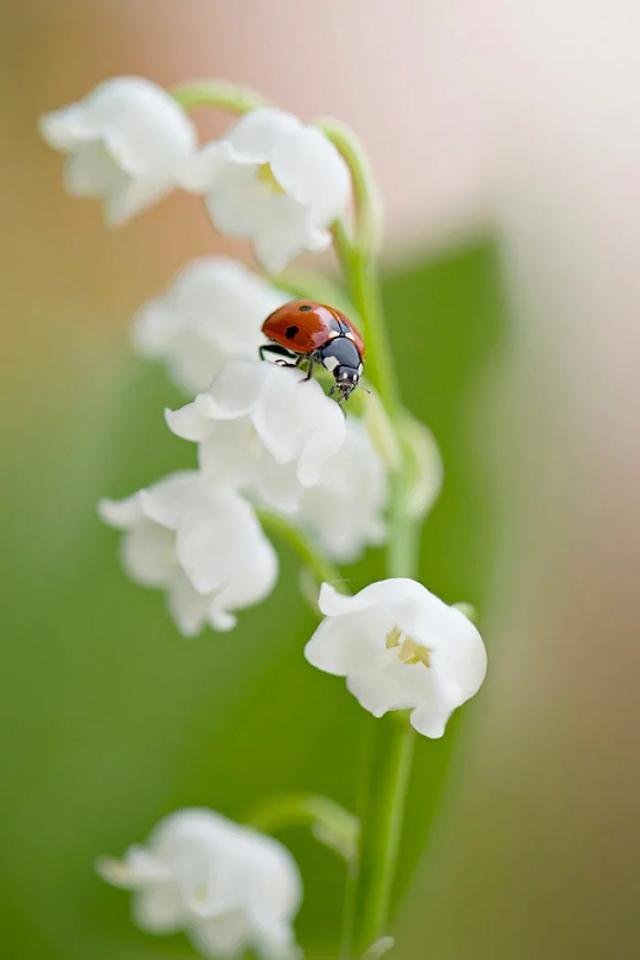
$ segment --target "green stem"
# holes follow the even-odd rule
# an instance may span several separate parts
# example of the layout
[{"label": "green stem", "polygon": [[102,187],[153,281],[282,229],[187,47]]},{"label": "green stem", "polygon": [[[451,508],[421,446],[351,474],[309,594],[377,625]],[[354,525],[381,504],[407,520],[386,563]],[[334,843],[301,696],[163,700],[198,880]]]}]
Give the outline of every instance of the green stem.
[{"label": "green stem", "polygon": [[332,118],[321,118],[314,123],[335,146],[342,155],[349,167],[352,179],[357,216],[355,227],[355,245],[360,250],[374,255],[378,247],[381,233],[381,207],[376,183],[365,152],[351,129],[339,121]]},{"label": "green stem", "polygon": [[[348,924],[352,931],[351,953],[346,956],[361,957],[368,948],[387,933],[391,894],[396,869],[412,761],[414,732],[405,713],[391,713],[372,724],[370,754],[360,812],[362,842],[359,867],[351,897]],[[415,576],[418,560],[417,524],[405,512],[406,497],[403,471],[398,471],[391,478],[390,539],[388,550],[388,572],[390,576]]]},{"label": "green stem", "polygon": [[384,320],[381,298],[375,265],[371,254],[352,244],[348,237],[345,226],[340,220],[332,225],[333,238],[344,271],[349,281],[351,297],[362,321],[362,331],[366,348],[366,368],[367,378],[378,394],[391,420],[398,419],[401,411],[400,395],[395,372],[391,347]]},{"label": "green stem", "polygon": [[359,958],[378,940],[387,933],[390,899],[396,870],[406,799],[410,776],[414,737],[406,715],[402,713],[391,713],[375,723],[370,747],[368,786],[365,803],[360,813],[362,840],[359,868],[353,907],[353,956]]},{"label": "green stem", "polygon": [[[391,474],[389,525],[388,571],[389,577],[412,577],[416,575],[418,559],[418,526],[407,512],[408,482],[407,459],[400,428],[403,413],[398,383],[384,318],[374,256],[377,237],[377,198],[366,163],[355,140],[325,123],[321,126],[343,154],[351,169],[356,200],[357,217],[352,240],[343,221],[337,221],[332,228],[335,247],[347,278],[354,304],[360,315],[367,352],[366,360],[367,378],[378,393],[397,439],[400,461]],[[372,740],[366,777],[360,803],[361,841],[359,864],[349,877],[346,899],[342,955],[346,958],[359,958],[377,941],[388,933],[389,908],[397,862],[412,759],[414,735],[406,713],[392,713],[371,724]]]},{"label": "green stem", "polygon": [[183,83],[173,88],[169,92],[184,109],[189,109],[200,106],[211,106],[241,114],[270,105],[268,100],[256,91],[248,87],[219,80],[196,80]]},{"label": "green stem", "polygon": [[302,562],[315,576],[320,583],[327,582],[338,588],[341,580],[340,571],[321,553],[316,549],[302,531],[282,517],[264,510],[258,510],[257,515],[265,532],[272,534],[286,542],[294,551]]},{"label": "green stem", "polygon": [[359,825],[357,818],[335,802],[326,797],[312,794],[294,794],[272,798],[254,810],[247,822],[256,829],[268,833],[274,833],[285,827],[295,825],[307,826],[319,842],[323,843],[351,864],[357,856]]}]

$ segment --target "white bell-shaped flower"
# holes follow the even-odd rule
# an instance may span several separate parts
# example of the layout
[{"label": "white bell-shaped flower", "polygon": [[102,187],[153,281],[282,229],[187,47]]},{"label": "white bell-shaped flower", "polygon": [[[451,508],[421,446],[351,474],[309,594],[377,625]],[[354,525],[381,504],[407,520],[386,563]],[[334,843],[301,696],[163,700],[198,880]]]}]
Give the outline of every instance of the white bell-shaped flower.
[{"label": "white bell-shaped flower", "polygon": [[145,844],[130,847],[121,861],[104,857],[96,867],[103,878],[114,885],[134,892],[134,921],[147,932],[161,934],[185,931],[202,955],[220,959],[237,957],[250,948],[267,960],[285,960],[297,954],[292,923],[301,902],[302,888],[297,866],[286,848],[276,840],[205,809],[188,809],[174,813],[158,824]]},{"label": "white bell-shaped flower", "polygon": [[265,340],[260,327],[267,316],[290,298],[238,262],[224,257],[210,257],[191,262],[179,272],[170,288],[163,294],[144,305],[134,317],[132,334],[135,346],[144,357],[164,361],[174,382],[190,394],[205,390],[222,367],[229,359],[256,359],[260,345]]},{"label": "white bell-shaped flower", "polygon": [[179,170],[196,148],[195,130],[188,116],[165,90],[148,80],[136,77],[119,77],[103,82],[81,101],[42,116],[39,129],[47,143],[55,149],[68,154],[64,172],[65,187],[73,196],[103,199],[107,222],[117,226],[157,200],[176,184]]},{"label": "white bell-shaped flower", "polygon": [[122,547],[123,565],[131,578],[141,584],[167,590],[170,613],[183,634],[194,635],[207,623],[217,630],[231,630],[237,621],[232,612],[258,603],[270,593],[277,577],[277,559],[271,544],[264,535],[250,505],[230,489],[214,489],[196,470],[175,473],[121,501],[103,499],[99,505],[100,516],[110,525],[125,531]]},{"label": "white bell-shaped flower", "polygon": [[166,411],[168,426],[176,435],[198,443],[200,467],[212,483],[239,488],[254,495],[265,505],[287,512],[295,511],[304,489],[319,482],[325,461],[334,456],[343,446],[346,430],[344,416],[336,403],[325,395],[319,383],[313,379],[303,382],[304,374],[299,370],[259,361],[231,361],[218,375],[207,392],[199,394],[193,402],[175,411]]},{"label": "white bell-shaped flower", "polygon": [[314,536],[325,552],[338,562],[354,562],[366,547],[384,542],[386,531],[384,513],[387,497],[387,477],[385,467],[370,438],[368,431],[362,422],[352,417],[347,417],[345,441],[339,451],[323,462],[317,485],[303,490],[295,519]]},{"label": "white bell-shaped flower", "polygon": [[486,670],[486,652],[478,630],[461,611],[447,605],[414,580],[399,578],[372,583],[354,596],[341,595],[326,583],[322,587],[318,604],[325,617],[305,648],[305,656],[311,664],[328,673],[346,677],[348,688],[364,708],[377,717],[394,710],[411,710],[411,723],[419,733],[432,738],[442,737],[450,713],[476,693],[483,681]]},{"label": "white bell-shaped flower", "polygon": [[210,143],[188,162],[181,176],[181,182],[186,189],[203,194],[214,224],[221,232],[252,239],[258,260],[271,272],[278,273],[292,259],[304,250],[316,252],[326,248],[331,240],[327,227],[347,209],[350,193],[350,174],[344,159],[321,131],[301,123],[296,117],[276,109],[262,108],[245,115],[231,128],[223,139]]}]

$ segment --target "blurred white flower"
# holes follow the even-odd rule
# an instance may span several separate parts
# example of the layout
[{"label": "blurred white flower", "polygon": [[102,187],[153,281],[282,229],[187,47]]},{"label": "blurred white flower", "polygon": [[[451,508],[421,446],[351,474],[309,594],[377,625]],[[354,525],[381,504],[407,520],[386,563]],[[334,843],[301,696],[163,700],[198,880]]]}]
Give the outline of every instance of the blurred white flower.
[{"label": "blurred white flower", "polygon": [[125,531],[122,547],[123,564],[130,577],[140,584],[167,590],[170,613],[183,635],[196,635],[206,622],[215,629],[225,631],[233,628],[236,620],[231,611],[254,605],[266,597],[273,587],[277,574],[277,559],[249,504],[231,490],[214,489],[196,470],[175,473],[121,501],[102,499],[98,511],[105,522]]},{"label": "blurred white flower", "polygon": [[374,448],[366,427],[354,417],[347,417],[345,440],[340,450],[322,463],[318,484],[304,490],[295,517],[318,541],[326,553],[339,562],[351,562],[356,560],[366,546],[378,544],[384,541],[386,530],[383,514],[387,497],[387,482],[386,471],[381,458]]},{"label": "blurred white flower", "polygon": [[222,257],[208,257],[189,263],[179,272],[170,288],[163,294],[144,305],[134,317],[132,334],[135,345],[143,356],[164,361],[175,383],[192,395],[206,389],[228,359],[256,359],[259,345],[265,341],[260,327],[266,317],[290,298],[237,261]]},{"label": "blurred white flower", "polygon": [[284,846],[272,838],[232,822],[218,814],[204,809],[189,809],[176,812],[159,823],[145,844],[130,847],[121,861],[103,857],[96,866],[100,875],[115,886],[134,891],[134,920],[143,929],[151,933],[164,934],[185,931],[202,955],[219,958],[233,958],[250,948],[269,960],[284,960],[296,954],[292,922],[301,902],[302,890],[300,876],[294,860]]},{"label": "blurred white flower", "polygon": [[195,401],[175,411],[166,411],[168,426],[176,435],[198,443],[201,469],[211,482],[238,488],[256,495],[265,505],[291,513],[297,507],[304,488],[319,482],[325,462],[340,450],[346,437],[345,418],[337,404],[325,395],[319,383],[313,379],[303,383],[304,374],[299,370],[259,361],[230,361],[214,380],[208,391],[198,395]]},{"label": "blurred white flower", "polygon": [[195,130],[190,120],[173,98],[160,87],[146,79],[135,77],[119,77],[103,82],[81,101],[43,116],[40,120],[40,133],[50,146],[69,155],[64,170],[65,187],[73,196],[103,199],[106,219],[112,225],[120,224],[158,199],[176,184],[178,170],[196,148]]},{"label": "blurred white flower", "polygon": [[186,164],[181,176],[181,184],[191,191],[204,194],[212,220],[219,230],[230,235],[251,238],[257,257],[267,270],[276,274],[293,258],[304,250],[316,252],[325,249],[331,240],[327,227],[345,211],[350,198],[350,175],[347,165],[332,143],[317,129],[304,125],[294,116],[276,109],[264,108],[247,114],[234,125],[223,139],[208,144]]},{"label": "blurred white flower", "polygon": [[347,678],[347,687],[365,709],[378,717],[391,710],[411,709],[411,724],[421,734],[435,739],[443,735],[446,723],[453,710],[474,695],[482,684],[486,670],[486,653],[480,634],[462,612],[445,604],[415,580],[400,578],[373,583],[354,596],[345,596],[323,583],[318,604],[325,617],[305,648],[305,656],[311,664],[326,672]]}]

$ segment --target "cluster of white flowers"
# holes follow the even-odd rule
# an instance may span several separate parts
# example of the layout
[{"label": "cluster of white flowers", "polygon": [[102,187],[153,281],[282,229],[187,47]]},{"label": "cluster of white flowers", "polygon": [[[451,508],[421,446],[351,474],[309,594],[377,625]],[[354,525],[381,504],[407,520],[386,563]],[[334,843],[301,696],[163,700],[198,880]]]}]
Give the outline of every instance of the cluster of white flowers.
[{"label": "cluster of white flowers", "polygon": [[235,123],[223,138],[198,150],[194,126],[173,97],[160,87],[141,77],[120,77],[103,82],[82,101],[42,117],[41,133],[50,146],[68,155],[65,171],[65,186],[72,195],[103,199],[108,223],[121,224],[178,185],[205,196],[213,222],[221,232],[251,239],[259,261],[271,272],[279,272],[300,252],[324,250],[330,243],[329,225],[346,210],[350,197],[350,173],[337,149],[319,130],[302,124],[296,117],[277,109],[263,108],[252,111]]},{"label": "cluster of white flowers", "polygon": [[[286,294],[239,263],[223,257],[202,259],[184,266],[169,289],[142,307],[134,317],[132,335],[135,347],[144,357],[163,361],[176,384],[196,399],[180,410],[166,413],[171,431],[198,444],[199,474],[171,476],[121,502],[103,501],[100,512],[106,522],[127,531],[123,544],[125,568],[137,582],[167,590],[171,615],[185,635],[195,633],[206,623],[222,631],[235,625],[234,611],[264,599],[275,582],[276,562],[253,513],[254,506],[287,513],[337,560],[355,560],[365,546],[383,539],[386,477],[382,462],[361,423],[345,417],[314,380],[300,387],[301,372],[257,361],[263,319],[289,299]],[[174,99],[154,84],[135,77],[106,81],[81,102],[43,117],[42,133],[51,145],[68,153],[65,180],[70,193],[103,198],[109,222],[121,222],[179,184],[203,193],[215,224],[224,232],[251,237],[259,260],[274,272],[303,250],[319,250],[329,243],[328,227],[349,203],[350,181],[347,164],[323,134],[281,111],[264,108],[247,113],[224,137],[198,151],[192,123]]]},{"label": "cluster of white flowers", "polygon": [[112,884],[134,892],[134,920],[143,930],[162,935],[185,930],[196,947],[205,956],[223,959],[240,956],[248,949],[253,949],[268,960],[286,960],[297,955],[292,925],[302,894],[300,877],[294,859],[279,842],[247,827],[240,826],[209,810],[195,809],[176,812],[159,823],[145,844],[130,847],[121,861],[104,858],[97,865],[102,876]]},{"label": "cluster of white flowers", "polygon": [[[184,266],[169,289],[142,307],[133,320],[132,339],[140,355],[164,363],[171,378],[193,400],[165,415],[171,432],[197,445],[197,469],[174,473],[122,500],[103,499],[99,508],[104,521],[122,531],[123,566],[134,581],[165,591],[171,615],[184,635],[195,635],[206,625],[223,632],[236,626],[236,612],[266,599],[277,579],[277,557],[260,523],[260,513],[276,514],[332,561],[354,562],[368,545],[385,542],[388,489],[388,443],[373,442],[366,421],[344,413],[318,383],[297,368],[264,362],[257,357],[263,320],[289,299],[286,294],[242,265],[225,258],[205,258]],[[83,101],[43,117],[42,132],[49,145],[68,154],[64,181],[73,195],[102,198],[109,223],[120,223],[178,185],[202,194],[215,226],[226,234],[250,238],[260,264],[276,273],[301,251],[321,251],[330,241],[329,228],[350,203],[350,175],[345,161],[323,133],[276,109],[262,108],[246,113],[222,138],[198,151],[194,127],[176,100],[146,79],[120,78],[103,83]],[[103,860],[99,868],[106,880],[135,891],[135,918],[143,928],[158,933],[185,930],[204,955],[233,958],[249,948],[272,960],[290,957],[295,946],[291,925],[301,897],[298,869],[279,843],[206,810],[179,812],[160,823],[145,847],[131,847],[122,862]],[[348,690],[377,718],[392,710],[410,710],[412,727],[427,737],[441,737],[450,714],[480,688],[486,669],[486,654],[478,631],[460,610],[446,605],[413,579],[388,579],[347,597],[325,582],[318,601],[324,619],[304,650],[308,661],[325,672],[346,677]],[[412,449],[414,481],[406,488],[406,515],[422,517],[437,494],[441,479],[439,458],[429,431],[415,424],[406,428],[402,443]],[[386,436],[390,428],[375,397],[369,410],[379,410],[377,433]]]},{"label": "cluster of white flowers", "polygon": [[361,421],[345,415],[315,379],[302,384],[303,372],[256,359],[262,319],[283,297],[244,267],[229,260],[210,258],[185,267],[169,292],[140,310],[134,321],[133,340],[144,355],[163,359],[179,386],[209,386],[179,410],[165,412],[168,425],[175,434],[197,444],[199,470],[170,476],[120,502],[102,501],[99,511],[106,522],[125,531],[122,560],[129,575],[141,584],[167,590],[170,612],[182,633],[191,635],[207,623],[219,630],[231,629],[236,622],[232,612],[263,600],[273,588],[278,564],[256,518],[256,508],[286,515],[336,560],[354,560],[367,545],[383,540],[387,485],[385,468]]},{"label": "cluster of white flowers", "polygon": [[[305,383],[302,371],[258,360],[262,321],[289,298],[284,292],[235,261],[220,257],[202,259],[184,266],[168,290],[142,307],[133,319],[133,343],[143,357],[162,361],[176,384],[196,398],[179,409],[165,412],[168,426],[176,435],[197,444],[198,469],[171,475],[121,501],[102,500],[99,511],[106,522],[123,531],[123,565],[133,580],[166,591],[171,614],[182,633],[191,636],[207,624],[219,631],[234,628],[235,612],[265,599],[277,579],[277,557],[261,527],[256,510],[276,512],[307,533],[329,558],[342,562],[355,561],[366,546],[384,542],[388,471],[363,422],[342,412],[314,378]],[[276,271],[302,250],[319,250],[329,243],[328,228],[350,203],[350,177],[346,163],[324,134],[281,111],[265,107],[248,112],[221,139],[198,149],[193,125],[175,99],[147,79],[119,78],[104,82],[83,101],[43,117],[42,131],[49,144],[68,153],[65,182],[73,194],[102,197],[109,221],[122,221],[177,184],[203,194],[215,225],[224,232],[251,238],[260,262]],[[476,690],[483,673],[483,647],[476,630],[458,610],[447,607],[414,581],[392,580],[373,585],[349,599],[324,586],[319,605],[328,618],[307,647],[307,659],[322,669],[347,676],[349,689],[376,716],[390,709],[413,708],[413,725],[428,736],[440,736],[450,712]],[[428,465],[418,489],[409,492],[408,510],[424,513],[439,486],[439,463],[423,437],[414,449]],[[353,637],[360,630],[364,647]]]}]

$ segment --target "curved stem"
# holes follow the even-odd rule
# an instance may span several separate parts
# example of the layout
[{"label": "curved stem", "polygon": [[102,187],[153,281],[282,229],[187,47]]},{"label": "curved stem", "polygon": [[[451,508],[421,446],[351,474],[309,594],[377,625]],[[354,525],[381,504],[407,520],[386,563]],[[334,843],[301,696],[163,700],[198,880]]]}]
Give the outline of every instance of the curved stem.
[{"label": "curved stem", "polygon": [[270,105],[268,100],[256,91],[248,87],[223,81],[203,79],[181,83],[168,91],[185,110],[200,106],[211,106],[241,114]]},{"label": "curved stem", "polygon": [[257,510],[257,516],[262,526],[265,531],[282,539],[293,549],[303,563],[315,576],[320,583],[327,582],[338,588],[342,578],[339,569],[332,564],[323,554],[316,549],[302,531],[282,517],[264,510]]},{"label": "curved stem", "polygon": [[338,804],[326,797],[312,794],[291,794],[270,799],[253,811],[246,823],[263,832],[274,833],[287,826],[295,825],[308,826],[316,839],[344,858],[348,863],[352,863],[357,855],[359,824],[357,818]]},{"label": "curved stem", "polygon": [[355,230],[355,244],[360,250],[375,253],[379,245],[382,218],[380,201],[376,183],[367,157],[360,143],[351,129],[339,121],[332,118],[321,118],[314,123],[336,147],[343,157],[349,167],[352,179],[357,215]]}]

